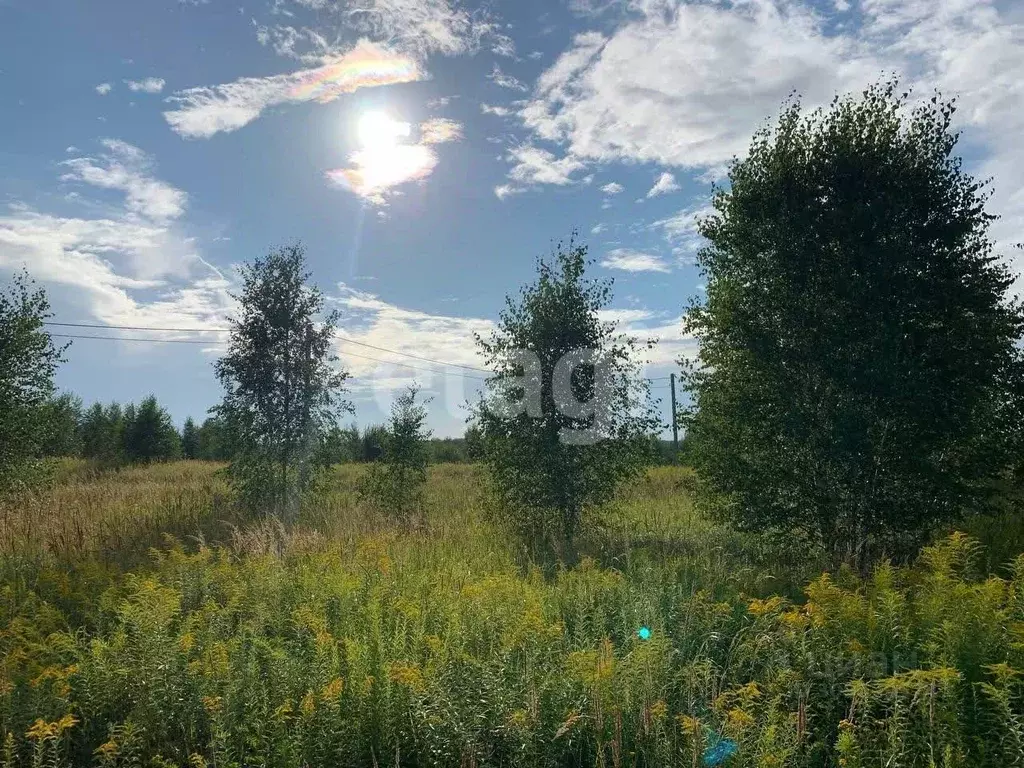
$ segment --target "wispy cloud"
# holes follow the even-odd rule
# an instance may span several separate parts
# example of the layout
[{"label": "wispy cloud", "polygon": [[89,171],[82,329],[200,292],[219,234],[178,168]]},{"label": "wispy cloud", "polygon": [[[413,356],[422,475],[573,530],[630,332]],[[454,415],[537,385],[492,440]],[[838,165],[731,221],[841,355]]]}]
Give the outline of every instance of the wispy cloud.
[{"label": "wispy cloud", "polygon": [[525,92],[528,90],[528,86],[513,76],[503,73],[499,66],[495,64],[491,72],[487,77],[497,85],[503,88]]},{"label": "wispy cloud", "polygon": [[276,105],[308,102],[329,103],[342,95],[359,89],[420,80],[426,75],[414,59],[366,40],[361,40],[348,52],[330,59],[320,66],[291,73],[263,78],[244,78],[228,84],[194,88],[178,92],[168,99],[178,107],[163,114],[175,132],[187,138],[209,138],[217,133],[234,131],[253,121],[266,109]]},{"label": "wispy cloud", "polygon": [[187,203],[187,195],[183,191],[153,177],[151,161],[146,154],[136,147],[120,140],[106,139],[101,142],[107,152],[97,158],[81,157],[65,160],[61,164],[67,171],[60,179],[66,182],[79,182],[106,189],[118,190],[125,193],[127,210],[158,223],[181,217]]},{"label": "wispy cloud", "polygon": [[137,148],[120,140],[103,141],[105,152],[97,158],[79,158],[63,162],[65,181],[89,188],[120,191],[125,196],[118,205],[80,195],[78,202],[99,214],[90,217],[53,215],[16,203],[0,214],[0,271],[28,266],[34,277],[48,285],[54,306],[71,317],[93,318],[102,323],[126,325],[185,326],[220,323],[231,304],[226,278],[200,257],[193,240],[181,232],[175,221],[185,212],[186,194],[155,177],[153,160]]},{"label": "wispy cloud", "polygon": [[623,192],[625,188],[620,184],[616,182],[611,182],[601,187],[602,192],[607,195],[617,195]]},{"label": "wispy cloud", "polygon": [[463,136],[463,127],[461,123],[453,120],[442,118],[435,118],[420,124],[420,143],[425,144],[437,144],[461,140]]},{"label": "wispy cloud", "polygon": [[139,81],[127,80],[124,81],[130,90],[134,92],[140,92],[152,94],[156,94],[161,92],[165,85],[165,80],[161,78],[149,77]]},{"label": "wispy cloud", "polygon": [[96,93],[102,96],[108,95],[112,90],[113,85],[108,82],[105,82],[95,86]]},{"label": "wispy cloud", "polygon": [[606,268],[631,272],[650,272],[667,273],[671,271],[669,265],[662,259],[654,255],[640,251],[624,248],[611,250],[601,261],[600,265]]},{"label": "wispy cloud", "polygon": [[681,188],[673,174],[668,172],[664,172],[660,176],[650,190],[647,192],[646,197],[648,199],[661,195],[677,191]]}]

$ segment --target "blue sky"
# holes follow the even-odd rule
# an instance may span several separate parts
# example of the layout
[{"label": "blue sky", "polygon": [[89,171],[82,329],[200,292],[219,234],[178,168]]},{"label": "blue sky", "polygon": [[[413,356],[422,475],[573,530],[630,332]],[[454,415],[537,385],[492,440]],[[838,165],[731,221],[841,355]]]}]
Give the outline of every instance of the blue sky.
[{"label": "blue sky", "polygon": [[[683,306],[700,291],[693,218],[707,207],[712,183],[792,91],[812,107],[894,72],[923,97],[935,89],[959,97],[962,150],[970,170],[993,181],[994,235],[1002,245],[1020,241],[1024,220],[1024,12],[1020,3],[962,0],[629,0],[510,0],[479,5],[446,0],[314,0],[93,2],[0,0],[0,280],[22,266],[47,287],[59,322],[167,328],[218,328],[231,312],[236,265],[281,244],[302,240],[315,280],[343,315],[341,333],[349,340],[422,357],[479,367],[471,334],[488,330],[507,295],[532,278],[535,259],[576,227],[598,263],[595,272],[616,278],[614,315],[627,330],[661,339],[647,362],[661,398],[672,361],[695,351],[678,324]],[[212,371],[220,334],[120,332],[133,338],[210,339],[208,345],[77,340],[57,383],[89,400],[136,400],[153,392],[178,420],[201,415],[220,397]],[[352,396],[360,424],[381,421],[396,390],[415,379],[434,395],[430,425],[441,435],[462,433],[465,402],[479,382],[411,358],[342,341],[337,352],[353,376]],[[415,371],[368,358],[416,365]]]}]

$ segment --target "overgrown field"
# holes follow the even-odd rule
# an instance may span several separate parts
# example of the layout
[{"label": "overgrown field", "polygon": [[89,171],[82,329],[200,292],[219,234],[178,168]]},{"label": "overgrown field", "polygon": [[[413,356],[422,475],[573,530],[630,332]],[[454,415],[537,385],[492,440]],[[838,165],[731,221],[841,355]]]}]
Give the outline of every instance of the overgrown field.
[{"label": "overgrown field", "polygon": [[185,462],[99,475],[68,463],[52,491],[0,510],[0,720],[2,765],[252,766],[698,766],[721,738],[734,739],[739,749],[722,766],[1007,766],[1024,764],[1024,558],[1000,566],[968,535],[943,537],[911,568],[880,567],[867,579],[844,571],[823,575],[823,561],[796,546],[732,532],[698,517],[687,499],[688,471],[659,468],[621,495],[583,542],[584,560],[575,569],[546,572],[523,561],[511,540],[490,522],[482,475],[474,466],[436,466],[428,482],[429,524],[423,531],[394,531],[355,500],[356,467],[338,468],[326,498],[291,531],[234,518],[216,465]]}]

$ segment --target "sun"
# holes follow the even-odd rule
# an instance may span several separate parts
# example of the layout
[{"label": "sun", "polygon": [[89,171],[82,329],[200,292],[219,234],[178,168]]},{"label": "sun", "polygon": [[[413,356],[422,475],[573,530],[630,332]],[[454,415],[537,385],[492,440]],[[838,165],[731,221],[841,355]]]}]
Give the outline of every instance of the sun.
[{"label": "sun", "polygon": [[358,141],[362,148],[351,154],[350,159],[356,167],[331,174],[362,196],[378,201],[382,199],[382,193],[397,185],[429,175],[438,159],[428,146],[407,142],[412,133],[411,124],[393,118],[384,112],[373,111],[360,115],[356,126]]},{"label": "sun", "polygon": [[359,141],[365,150],[384,149],[398,145],[400,140],[409,136],[411,131],[410,124],[393,119],[385,113],[376,111],[364,113],[360,118],[357,127]]}]

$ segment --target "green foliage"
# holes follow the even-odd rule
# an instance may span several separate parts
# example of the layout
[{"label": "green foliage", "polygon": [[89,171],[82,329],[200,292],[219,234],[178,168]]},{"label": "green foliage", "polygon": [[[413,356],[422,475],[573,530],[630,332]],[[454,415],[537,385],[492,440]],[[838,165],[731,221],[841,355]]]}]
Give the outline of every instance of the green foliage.
[{"label": "green foliage", "polygon": [[993,251],[985,186],[966,175],[953,153],[958,137],[949,130],[955,105],[936,99],[913,109],[892,83],[870,87],[861,98],[838,98],[829,109],[802,116],[798,101],[785,108],[776,127],[756,134],[747,157],[732,164],[728,187],[714,194],[714,213],[698,225],[709,244],[698,257],[707,282],[706,302],[689,308],[685,327],[699,339],[702,368],[690,368],[684,382],[694,398],[687,418],[688,456],[734,522],[748,529],[795,530],[834,547],[838,556],[857,555],[862,564],[882,552],[909,552],[939,525],[986,508],[994,481],[1018,455],[1022,420],[1022,310],[1008,295],[1013,278]]},{"label": "green foliage", "polygon": [[384,511],[389,517],[406,525],[424,523],[423,497],[429,453],[428,440],[431,434],[425,427],[427,414],[424,404],[416,402],[418,389],[411,387],[392,404],[390,420],[382,441],[382,453],[380,461],[372,465],[364,478],[361,489],[361,496]]},{"label": "green foliage", "polygon": [[33,482],[43,468],[36,459],[41,455],[50,431],[48,404],[54,392],[53,378],[57,367],[63,360],[62,354],[65,348],[56,348],[42,324],[52,316],[45,290],[36,288],[26,272],[15,274],[10,285],[0,292],[0,495]]},{"label": "green foliage", "polygon": [[[638,474],[648,461],[649,435],[659,427],[650,403],[648,385],[641,375],[638,340],[618,333],[616,323],[601,320],[599,314],[612,300],[612,281],[586,278],[587,248],[572,241],[557,248],[551,261],[537,260],[538,281],[522,289],[518,300],[508,297],[496,329],[488,340],[477,336],[477,343],[496,375],[488,381],[488,393],[479,404],[473,417],[483,436],[484,458],[505,508],[514,516],[513,523],[531,546],[553,548],[569,561],[575,557],[574,543],[586,511],[609,500],[621,482]],[[567,392],[559,392],[558,377],[570,365]]]},{"label": "green foliage", "polygon": [[123,434],[124,430],[124,414],[119,404],[113,403],[105,407],[99,403],[94,403],[83,417],[81,426],[83,449],[83,457],[108,466],[116,465],[124,460]]},{"label": "green foliage", "polygon": [[297,515],[300,499],[313,487],[322,436],[350,406],[341,397],[347,374],[332,367],[337,358],[331,355],[337,312],[323,314],[324,298],[318,288],[309,286],[303,249],[297,245],[277,249],[241,269],[240,319],[232,320],[228,353],[216,363],[216,373],[225,390],[223,402],[215,411],[229,426],[236,443],[229,474],[244,505],[291,520]]},{"label": "green foliage", "polygon": [[63,393],[55,398],[51,398],[45,405],[43,419],[47,426],[46,436],[40,448],[40,455],[48,457],[76,457],[82,455],[83,447],[81,425],[84,413],[82,399],[69,393]]},{"label": "green foliage", "polygon": [[[0,560],[0,732],[6,739],[1,765],[197,765],[353,766],[397,764],[411,768],[475,764],[480,768],[693,765],[720,733],[740,746],[728,768],[865,766],[1005,768],[1024,760],[1024,557],[1000,577],[981,573],[979,544],[960,534],[929,547],[913,567],[880,566],[867,578],[845,571],[813,579],[800,599],[760,593],[741,565],[737,539],[723,540],[703,521],[663,516],[680,510],[679,468],[656,470],[622,501],[632,516],[624,532],[643,528],[646,507],[662,503],[660,533],[677,523],[690,538],[683,554],[644,558],[637,543],[610,568],[588,559],[549,578],[516,566],[503,535],[474,518],[476,475],[467,467],[448,467],[433,476],[427,493],[447,495],[441,519],[457,520],[445,537],[434,526],[422,532],[322,539],[295,530],[276,554],[265,554],[252,538],[247,548],[203,547],[191,552],[172,540],[137,574],[117,574],[86,560],[75,567]],[[146,494],[181,488],[184,474],[210,470],[183,463],[134,470]],[[709,558],[736,549],[716,582],[710,560],[692,559],[703,545]],[[637,637],[639,625],[652,629],[648,641]],[[776,554],[782,573],[793,564]]]},{"label": "green foliage", "polygon": [[200,458],[200,431],[191,417],[188,417],[184,423],[181,438],[181,446],[182,456],[187,459],[196,459]]},{"label": "green foliage", "polygon": [[181,440],[166,410],[160,407],[154,396],[148,396],[137,407],[129,405],[130,411],[126,413],[123,430],[123,445],[126,458],[132,463],[144,463],[175,458],[181,456]]},{"label": "green foliage", "polygon": [[235,440],[228,425],[223,418],[214,416],[206,419],[198,430],[198,458],[211,461],[228,461],[235,455]]}]

